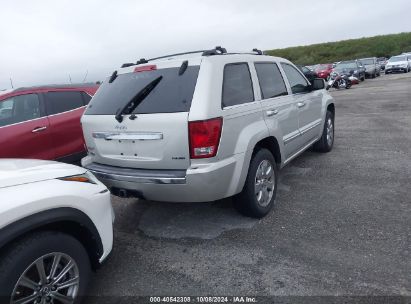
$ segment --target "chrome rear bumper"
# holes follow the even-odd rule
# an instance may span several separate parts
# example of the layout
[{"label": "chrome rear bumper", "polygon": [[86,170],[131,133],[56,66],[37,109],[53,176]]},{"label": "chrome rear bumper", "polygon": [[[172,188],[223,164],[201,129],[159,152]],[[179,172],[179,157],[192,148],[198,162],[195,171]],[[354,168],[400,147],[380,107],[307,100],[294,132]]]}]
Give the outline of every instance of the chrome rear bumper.
[{"label": "chrome rear bumper", "polygon": [[186,170],[162,170],[140,169],[126,168],[111,166],[96,163],[92,163],[85,166],[84,167],[94,174],[98,178],[104,180],[111,180],[128,182],[148,184],[186,184]]}]

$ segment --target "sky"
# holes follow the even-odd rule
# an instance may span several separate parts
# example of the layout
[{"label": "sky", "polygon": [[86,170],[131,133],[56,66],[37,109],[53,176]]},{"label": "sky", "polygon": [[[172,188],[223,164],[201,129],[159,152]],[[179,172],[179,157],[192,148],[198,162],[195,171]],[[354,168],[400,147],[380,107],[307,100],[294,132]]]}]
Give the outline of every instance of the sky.
[{"label": "sky", "polygon": [[141,58],[147,58],[185,51],[211,48],[220,45],[232,51],[249,51],[256,47],[263,50],[316,43],[411,31],[411,0],[346,0],[342,2],[334,0],[289,0],[285,1],[265,0],[96,0],[2,0],[0,7],[0,89],[10,89],[10,77],[15,87],[55,83],[73,83],[102,80],[124,62],[134,62]]}]

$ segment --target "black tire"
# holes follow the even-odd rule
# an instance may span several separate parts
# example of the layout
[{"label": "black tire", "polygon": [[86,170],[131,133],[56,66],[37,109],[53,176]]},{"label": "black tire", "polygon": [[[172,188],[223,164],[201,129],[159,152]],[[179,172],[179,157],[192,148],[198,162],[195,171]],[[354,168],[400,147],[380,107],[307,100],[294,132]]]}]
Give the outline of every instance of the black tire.
[{"label": "black tire", "polygon": [[[335,131],[334,124],[334,116],[332,112],[331,111],[327,111],[323,129],[323,132],[321,137],[314,145],[314,150],[318,152],[325,153],[329,152],[332,150],[334,142],[335,134],[334,129]],[[327,140],[327,125],[329,120],[331,121],[332,127],[332,140],[330,141]]]},{"label": "black tire", "polygon": [[[272,154],[269,150],[265,149],[259,149],[253,156],[251,160],[247,176],[242,192],[237,195],[233,198],[234,205],[237,210],[242,214],[248,217],[257,218],[262,218],[268,214],[274,205],[277,189],[278,175],[278,171],[276,163],[274,158]],[[274,188],[272,192],[272,197],[267,205],[263,206],[258,202],[255,187],[257,171],[260,165],[264,160],[268,161],[271,165],[274,175]]]},{"label": "black tire", "polygon": [[363,75],[360,79],[361,81],[365,81],[365,75]]},{"label": "black tire", "polygon": [[[89,257],[83,245],[78,240],[71,236],[63,233],[52,231],[42,231],[40,232],[34,232],[17,241],[9,246],[0,256],[0,295],[1,303],[9,303],[15,287],[19,279],[26,270],[38,259],[48,254],[58,253],[62,253],[74,260],[77,266],[79,279],[78,292],[75,303],[80,303],[82,297],[85,293],[91,273],[91,267]],[[51,265],[44,262],[47,276],[50,270]]]}]

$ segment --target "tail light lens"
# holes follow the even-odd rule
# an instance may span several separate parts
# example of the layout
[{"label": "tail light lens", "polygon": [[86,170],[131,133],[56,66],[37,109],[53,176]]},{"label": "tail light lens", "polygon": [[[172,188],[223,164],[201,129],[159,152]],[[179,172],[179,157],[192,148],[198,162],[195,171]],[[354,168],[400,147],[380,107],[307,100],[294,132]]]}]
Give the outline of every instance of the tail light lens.
[{"label": "tail light lens", "polygon": [[221,117],[202,121],[192,121],[188,123],[189,132],[190,152],[190,156],[192,159],[207,158],[214,157],[217,153],[221,135],[223,120]]}]

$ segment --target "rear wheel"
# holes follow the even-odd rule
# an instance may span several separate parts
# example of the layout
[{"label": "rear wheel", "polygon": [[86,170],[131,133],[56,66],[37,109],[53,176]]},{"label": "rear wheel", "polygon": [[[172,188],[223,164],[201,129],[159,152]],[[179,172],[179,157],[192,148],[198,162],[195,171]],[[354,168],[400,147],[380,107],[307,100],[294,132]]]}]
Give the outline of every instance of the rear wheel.
[{"label": "rear wheel", "polygon": [[81,297],[84,293],[91,273],[90,261],[87,252],[80,242],[71,236],[66,234],[50,231],[33,233],[13,244],[0,256],[0,297],[8,303],[79,303]]},{"label": "rear wheel", "polygon": [[278,172],[275,160],[271,152],[266,149],[259,149],[253,156],[251,160],[248,173],[243,190],[233,198],[234,205],[239,212],[246,216],[256,218],[261,218],[268,214],[274,205],[277,188]]},{"label": "rear wheel", "polygon": [[321,138],[314,144],[314,150],[324,153],[329,152],[332,150],[334,142],[334,116],[332,112],[327,110],[326,117]]}]

